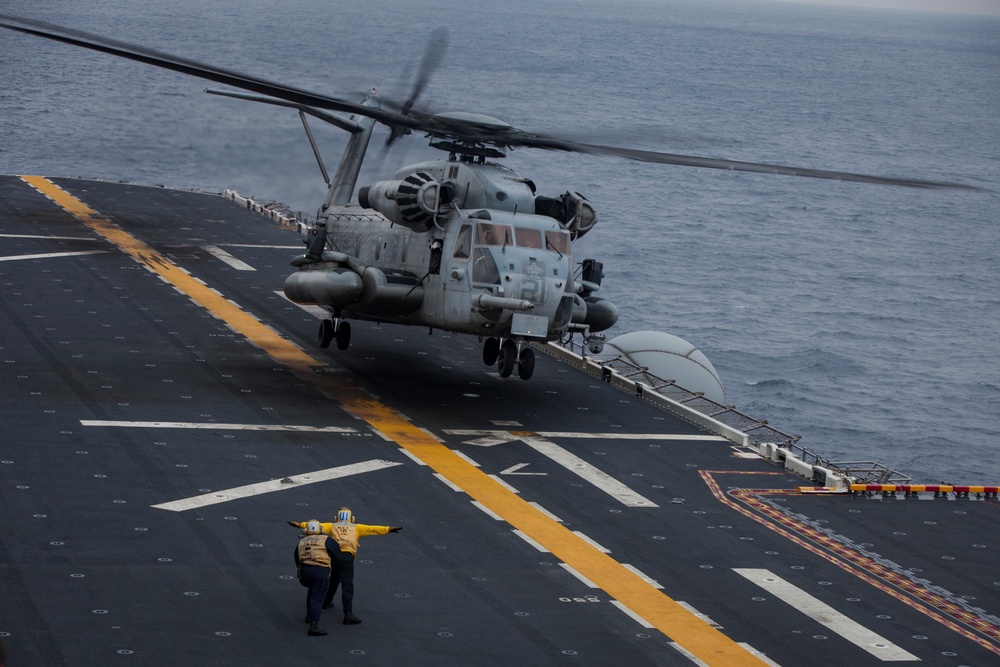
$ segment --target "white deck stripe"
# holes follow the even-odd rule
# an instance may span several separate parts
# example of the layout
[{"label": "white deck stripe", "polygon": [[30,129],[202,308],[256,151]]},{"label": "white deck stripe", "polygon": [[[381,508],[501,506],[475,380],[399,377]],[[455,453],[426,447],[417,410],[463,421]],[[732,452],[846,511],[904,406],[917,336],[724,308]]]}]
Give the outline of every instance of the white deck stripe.
[{"label": "white deck stripe", "polygon": [[462,459],[463,459],[471,465],[475,467],[481,467],[479,463],[475,462],[472,458],[462,452],[458,450],[451,450]]},{"label": "white deck stripe", "polygon": [[327,319],[331,317],[331,313],[319,306],[299,304],[292,301],[285,295],[283,291],[278,290],[273,292],[284,299],[289,303],[298,307],[309,314],[318,319]]},{"label": "white deck stripe", "polygon": [[692,653],[676,642],[670,642],[669,644],[676,650],[690,660],[691,662],[699,667],[711,667],[708,663],[704,662]]},{"label": "white deck stripe", "polygon": [[589,588],[596,589],[599,587],[573,567],[563,562],[558,564]]},{"label": "white deck stripe", "polygon": [[[598,439],[617,440],[655,440],[678,441],[705,441],[728,442],[725,438],[716,435],[690,434],[642,433],[599,432],[595,433],[555,431],[551,432],[539,431],[532,434],[544,438]],[[464,436],[484,436],[482,445],[492,440],[499,444],[523,438],[516,431],[498,430],[453,429],[444,430],[445,434]]]},{"label": "white deck stripe", "polygon": [[611,550],[603,546],[580,531],[576,530],[575,529],[574,533],[593,547],[603,553],[611,553]]},{"label": "white deck stripe", "polygon": [[62,236],[35,235],[21,234],[0,234],[0,238],[16,238],[31,239],[54,240],[65,240],[88,241],[103,241],[104,239],[97,237],[84,237]]},{"label": "white deck stripe", "polygon": [[230,423],[184,422],[129,421],[79,420],[82,426],[171,429],[239,430],[254,431],[282,431],[328,433],[358,433],[356,429],[348,427],[339,427],[331,426],[321,427],[301,425],[238,424]]},{"label": "white deck stripe", "polygon": [[563,448],[541,437],[529,436],[519,436],[521,440],[537,451],[543,454],[595,486],[628,507],[639,507],[654,508],[658,505],[634,491],[609,475]]},{"label": "white deck stripe", "polygon": [[464,490],[439,473],[434,472],[436,473],[432,473],[434,477],[447,486],[452,490],[459,493],[463,493]]},{"label": "white deck stripe", "polygon": [[489,516],[495,520],[499,521],[503,521],[503,517],[499,516],[484,505],[478,501],[474,500],[470,502],[476,507]]},{"label": "white deck stripe", "polygon": [[722,629],[724,627],[714,621],[709,617],[699,611],[687,602],[678,600],[677,604],[688,610],[691,614],[699,618],[707,623],[711,626],[717,629]]},{"label": "white deck stripe", "polygon": [[639,569],[632,565],[627,563],[622,563],[622,566],[635,574],[655,588],[661,590],[664,588],[657,581],[643,573]]},{"label": "white deck stripe", "polygon": [[77,251],[53,253],[22,255],[0,257],[0,261],[12,261],[25,260],[42,259],[101,254],[105,254],[111,251],[101,250],[92,250],[90,251]]},{"label": "white deck stripe", "polygon": [[376,459],[364,462],[331,468],[289,477],[283,479],[257,483],[160,504],[151,505],[155,508],[179,512],[257,495],[300,487],[306,485],[402,465],[401,463]]},{"label": "white deck stripe", "polygon": [[537,435],[550,438],[597,439],[622,440],[662,440],[685,441],[719,441],[728,442],[724,437],[714,435],[694,434],[665,434],[661,433],[645,434],[621,433],[610,432],[598,433],[566,432],[538,432]]},{"label": "white deck stripe", "polygon": [[618,600],[610,600],[611,603],[646,629],[652,629],[656,627],[654,626]]},{"label": "white deck stripe", "polygon": [[919,661],[919,658],[858,623],[805,591],[797,587],[766,569],[734,568],[734,571],[811,618],[825,627],[883,661]]},{"label": "white deck stripe", "polygon": [[242,271],[256,271],[255,268],[214,245],[201,245],[202,249],[233,268]]},{"label": "white deck stripe", "polygon": [[304,244],[296,245],[277,245],[255,244],[225,243],[219,243],[218,246],[232,247],[251,248],[272,249],[295,250],[302,250],[306,247]]},{"label": "white deck stripe", "polygon": [[547,516],[554,521],[559,523],[563,523],[563,520],[554,514],[538,503],[533,501],[529,501],[529,504],[534,507],[540,512]]},{"label": "white deck stripe", "polygon": [[515,528],[512,532],[532,546],[540,552],[545,553],[550,553],[549,550],[540,544],[525,533]]},{"label": "white deck stripe", "polygon": [[749,644],[745,642],[738,642],[738,644],[744,648],[750,653],[771,667],[781,667],[779,664],[769,658],[764,654],[754,648]]}]

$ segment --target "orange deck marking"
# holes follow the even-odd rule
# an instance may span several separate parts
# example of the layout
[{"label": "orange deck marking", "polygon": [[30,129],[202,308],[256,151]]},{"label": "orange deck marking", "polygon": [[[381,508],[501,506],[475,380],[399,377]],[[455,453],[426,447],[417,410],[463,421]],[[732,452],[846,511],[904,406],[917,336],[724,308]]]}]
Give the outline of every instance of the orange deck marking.
[{"label": "orange deck marking", "polygon": [[935,592],[919,585],[812,527],[782,512],[760,498],[764,495],[798,494],[795,489],[738,489],[731,491],[731,495],[747,507],[742,506],[727,495],[715,480],[713,475],[726,474],[780,474],[776,473],[750,473],[743,471],[702,471],[700,473],[715,497],[733,509],[767,527],[793,542],[888,594],[974,642],[1000,655],[1000,629],[969,612]]}]

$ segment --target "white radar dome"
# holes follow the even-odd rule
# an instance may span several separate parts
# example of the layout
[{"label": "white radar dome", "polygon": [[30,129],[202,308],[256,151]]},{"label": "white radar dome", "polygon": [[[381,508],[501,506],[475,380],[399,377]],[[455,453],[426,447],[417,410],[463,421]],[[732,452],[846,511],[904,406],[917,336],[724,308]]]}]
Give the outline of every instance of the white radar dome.
[{"label": "white radar dome", "polygon": [[662,332],[640,331],[621,335],[607,342],[602,354],[593,358],[606,361],[620,355],[637,366],[648,368],[648,373],[664,380],[674,380],[678,386],[693,392],[702,392],[705,397],[725,405],[725,395],[721,380],[708,358],[693,345],[676,336]]}]

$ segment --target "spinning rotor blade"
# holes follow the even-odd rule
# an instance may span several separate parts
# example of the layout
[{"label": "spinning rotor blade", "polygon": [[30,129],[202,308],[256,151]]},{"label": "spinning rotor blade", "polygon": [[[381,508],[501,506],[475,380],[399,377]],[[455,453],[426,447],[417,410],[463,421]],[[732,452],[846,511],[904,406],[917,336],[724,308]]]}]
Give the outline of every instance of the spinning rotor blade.
[{"label": "spinning rotor blade", "polygon": [[367,116],[385,124],[419,128],[416,122],[402,115],[272,82],[259,78],[146,48],[42,22],[4,14],[0,14],[0,27],[121,57],[276,98],[297,104],[346,113],[352,113]]},{"label": "spinning rotor blade", "polygon": [[431,76],[441,64],[447,51],[449,34],[448,29],[444,27],[439,27],[433,31],[421,62],[416,81],[409,97],[402,107],[402,114],[407,115],[420,96],[429,81]]},{"label": "spinning rotor blade", "polygon": [[684,155],[583,143],[534,135],[523,135],[513,134],[503,140],[508,146],[523,146],[604,156],[614,156],[642,162],[738,171],[784,175],[885,185],[925,188],[948,188],[981,190],[965,184],[880,176],[761,163]]},{"label": "spinning rotor blade", "polygon": [[[441,64],[447,51],[449,31],[446,27],[438,27],[432,34],[419,67],[417,76],[409,97],[398,110],[403,116],[409,116],[413,107],[423,92],[432,75]],[[398,138],[410,132],[410,128],[402,128],[398,126],[391,126],[390,136],[386,139],[385,146],[392,146]],[[396,106],[390,102],[388,106]]]},{"label": "spinning rotor blade", "polygon": [[213,81],[299,105],[366,116],[392,128],[391,140],[409,130],[417,130],[457,146],[480,147],[512,148],[527,147],[623,158],[642,162],[805,177],[907,187],[930,188],[982,189],[962,184],[891,177],[693,156],[593,144],[524,132],[494,118],[468,113],[427,114],[413,110],[413,106],[443,57],[447,44],[447,31],[443,28],[436,31],[421,63],[421,68],[410,97],[398,113],[351,102],[307,91],[145,48],[37,21],[0,14],[0,27],[102,52]]}]

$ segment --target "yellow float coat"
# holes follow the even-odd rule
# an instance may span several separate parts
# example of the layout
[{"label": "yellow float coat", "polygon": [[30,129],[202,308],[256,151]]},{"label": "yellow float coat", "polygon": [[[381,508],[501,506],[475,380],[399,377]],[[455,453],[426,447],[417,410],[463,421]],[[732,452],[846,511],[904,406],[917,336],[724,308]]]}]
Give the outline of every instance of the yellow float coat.
[{"label": "yellow float coat", "polygon": [[[338,542],[341,551],[347,552],[356,557],[359,539],[366,536],[375,535],[384,535],[389,532],[390,526],[381,526],[361,524],[356,524],[348,522],[339,522],[335,523],[320,523],[322,534],[328,535]],[[305,530],[306,522],[299,523],[300,529]]]}]

